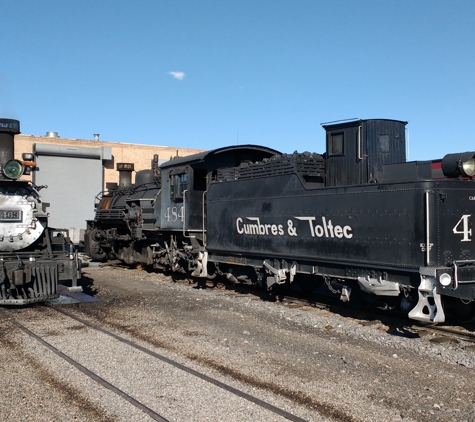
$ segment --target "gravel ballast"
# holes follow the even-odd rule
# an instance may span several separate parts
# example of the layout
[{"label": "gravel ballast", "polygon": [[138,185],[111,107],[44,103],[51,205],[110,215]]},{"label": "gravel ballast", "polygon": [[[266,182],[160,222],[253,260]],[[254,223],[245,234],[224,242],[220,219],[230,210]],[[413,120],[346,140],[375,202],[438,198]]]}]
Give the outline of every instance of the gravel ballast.
[{"label": "gravel ballast", "polygon": [[[431,334],[418,339],[400,336],[384,324],[362,325],[364,320],[310,307],[290,307],[260,299],[260,294],[246,294],[215,288],[199,289],[157,273],[120,268],[84,268],[84,282],[102,303],[63,308],[78,316],[95,323],[158,353],[193,368],[306,420],[391,421],[475,421],[474,379],[475,353],[466,342],[433,343]],[[13,317],[63,352],[168,419],[178,421],[224,420],[231,421],[254,420],[277,421],[283,418],[142,353],[48,308],[37,306],[14,310]],[[1,318],[0,327],[2,342],[0,358],[4,368],[0,382],[3,398],[0,410],[0,420],[150,420],[149,416],[90,379]]]}]

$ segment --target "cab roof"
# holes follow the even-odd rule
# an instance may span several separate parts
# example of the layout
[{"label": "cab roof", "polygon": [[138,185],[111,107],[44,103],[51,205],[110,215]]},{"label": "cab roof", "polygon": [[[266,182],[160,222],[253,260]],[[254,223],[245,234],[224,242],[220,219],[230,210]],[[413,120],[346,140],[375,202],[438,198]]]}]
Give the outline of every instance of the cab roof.
[{"label": "cab roof", "polygon": [[256,145],[247,145],[231,146],[210,150],[184,157],[173,158],[166,162],[161,164],[159,168],[164,169],[184,165],[191,165],[199,163],[211,158],[218,156],[221,154],[231,154],[235,153],[237,154],[248,153],[256,156],[256,160],[259,160],[270,157],[276,154],[281,154],[281,152],[270,148]]}]

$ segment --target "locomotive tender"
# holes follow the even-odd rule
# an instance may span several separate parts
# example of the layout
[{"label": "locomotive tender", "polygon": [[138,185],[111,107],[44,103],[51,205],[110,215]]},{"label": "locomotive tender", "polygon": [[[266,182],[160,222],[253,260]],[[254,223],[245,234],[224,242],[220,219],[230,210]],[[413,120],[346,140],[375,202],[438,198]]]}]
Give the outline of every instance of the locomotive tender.
[{"label": "locomotive tender", "polygon": [[447,312],[467,321],[475,317],[475,242],[472,227],[475,216],[475,152],[446,155],[442,160],[406,162],[405,122],[385,119],[343,121],[322,125],[326,132],[326,153],[282,154],[270,148],[248,145],[227,147],[171,160],[159,166],[157,156],[152,163],[152,170],[137,171],[135,185],[130,183],[131,165],[119,164],[121,184],[104,193],[96,208],[95,220],[88,221],[85,243],[86,253],[97,260],[118,259],[127,264],[140,264],[173,271],[188,272],[194,277],[210,279],[222,274],[232,282],[259,285],[275,291],[293,284],[305,291],[321,291],[337,295],[343,301],[363,301],[401,309],[414,319],[429,322],[444,322]]},{"label": "locomotive tender", "polygon": [[20,121],[11,119],[0,119],[0,305],[20,305],[43,301],[58,297],[58,282],[71,282],[70,290],[80,291],[81,287],[77,286],[77,281],[80,276],[80,261],[72,243],[62,230],[56,230],[48,227],[47,204],[43,202],[39,193],[40,188],[25,180],[17,180],[24,174],[29,175],[36,167],[33,154],[25,153],[22,160],[14,160],[14,135],[20,133]]}]

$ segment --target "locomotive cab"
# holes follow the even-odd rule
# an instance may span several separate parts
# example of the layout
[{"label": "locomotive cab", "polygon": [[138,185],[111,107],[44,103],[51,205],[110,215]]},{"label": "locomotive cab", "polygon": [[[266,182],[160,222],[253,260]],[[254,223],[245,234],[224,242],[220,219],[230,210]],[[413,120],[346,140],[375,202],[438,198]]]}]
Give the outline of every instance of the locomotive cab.
[{"label": "locomotive cab", "polygon": [[384,119],[377,119],[359,120],[322,124],[326,132],[326,152],[327,186],[347,186],[381,182],[383,175],[383,165],[406,162],[406,156],[405,127],[407,122],[403,121]]},{"label": "locomotive cab", "polygon": [[186,233],[196,233],[199,238],[204,238],[206,223],[206,194],[209,184],[217,180],[217,169],[240,167],[242,163],[259,161],[270,157],[279,152],[268,148],[249,145],[229,147],[201,153],[182,158],[175,158],[161,165],[162,180],[161,217],[161,228]]}]

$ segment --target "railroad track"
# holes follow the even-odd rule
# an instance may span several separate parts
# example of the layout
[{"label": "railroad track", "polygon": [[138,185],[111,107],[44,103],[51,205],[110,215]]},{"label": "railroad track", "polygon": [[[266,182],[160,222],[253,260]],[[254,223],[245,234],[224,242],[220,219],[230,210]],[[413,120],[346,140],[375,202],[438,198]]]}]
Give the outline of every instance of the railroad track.
[{"label": "railroad track", "polygon": [[[475,344],[475,325],[472,324],[473,331],[454,326],[438,325],[419,323],[404,317],[393,314],[386,310],[381,310],[377,308],[371,307],[370,310],[353,308],[341,304],[332,298],[328,298],[328,302],[320,302],[315,300],[315,298],[309,299],[291,295],[293,291],[289,290],[276,302],[291,308],[299,308],[304,311],[319,310],[326,310],[337,314],[341,312],[349,316],[354,319],[360,319],[362,324],[366,325],[375,324],[389,325],[400,333],[404,332],[407,337],[419,337],[424,335],[428,332],[445,336],[451,339],[461,340]],[[266,293],[244,285],[236,285],[219,282],[215,284],[208,282],[206,288],[217,288],[230,294],[247,294],[255,296],[257,294],[261,296]],[[192,280],[184,277],[183,281],[192,284]]]},{"label": "railroad track", "polygon": [[452,338],[465,341],[470,342],[475,344],[475,333],[467,331],[462,331],[458,329],[451,327],[440,326],[434,325],[424,325],[413,325],[411,328],[417,332],[427,331],[448,336]]},{"label": "railroad track", "polygon": [[[321,310],[325,310],[331,312],[335,311],[336,314],[343,312],[352,318],[361,320],[361,324],[368,325],[378,324],[389,325],[395,329],[401,329],[400,332],[405,331],[409,338],[411,333],[423,335],[428,333],[440,334],[454,339],[461,340],[475,344],[475,332],[460,327],[419,323],[414,324],[413,320],[392,314],[385,310],[380,310],[374,307],[369,311],[350,308],[339,304],[331,300],[328,302],[321,302],[288,295],[282,298],[279,303],[290,308],[297,308],[304,311]],[[250,290],[244,292],[252,294]],[[292,293],[290,291],[285,293]]]},{"label": "railroad track", "polygon": [[[371,324],[377,324],[390,325],[400,332],[405,332],[407,337],[411,337],[411,334],[417,334],[416,338],[428,333],[440,334],[449,338],[469,342],[475,344],[475,333],[458,327],[418,323],[414,324],[414,321],[402,317],[398,317],[393,315],[389,316],[386,311],[377,312],[373,309],[371,313],[364,312],[360,313],[352,310],[351,317],[362,319],[361,323],[366,325]],[[295,298],[289,298],[282,301],[290,306],[294,305],[299,306],[304,310],[321,309],[331,311],[331,306],[326,303],[314,302],[309,302],[303,299]],[[375,318],[375,315],[381,317],[381,319]],[[348,313],[348,308],[344,310]],[[444,339],[438,339],[442,342]]]},{"label": "railroad track", "polygon": [[[138,344],[73,314],[57,307],[47,306],[50,308],[84,325],[110,337],[124,344],[189,374],[252,403],[280,416],[288,420],[301,422],[305,420],[256,397],[175,361],[157,353]],[[77,361],[61,351],[19,322],[13,317],[13,313],[3,308],[0,308],[0,315],[12,324],[55,354],[101,385],[119,396],[146,414],[154,420],[161,421],[169,420],[155,410],[149,407],[98,375],[93,371],[84,366]]]},{"label": "railroad track", "polygon": [[[319,302],[313,297],[310,299],[292,295],[292,290],[286,290],[285,295],[274,301],[290,308],[300,308],[305,311],[318,310],[325,310],[337,314],[342,313],[354,319],[359,319],[363,325],[389,324],[391,331],[397,331],[398,335],[402,335],[411,338],[416,338],[424,336],[427,332],[435,334],[440,334],[450,339],[454,339],[469,342],[475,344],[475,325],[473,325],[472,331],[466,330],[459,327],[435,325],[422,323],[418,323],[402,316],[387,311],[372,307],[368,310],[364,309],[352,308],[344,305],[332,298],[328,298],[327,302]],[[238,284],[232,284],[224,282],[212,282],[208,281],[200,287],[205,288],[215,288],[228,294],[246,294],[266,300],[270,300],[272,296],[270,293],[263,290],[258,290],[249,286]],[[174,282],[196,286],[199,281],[186,277],[173,278]],[[439,338],[440,342],[444,342],[444,338]]]}]

